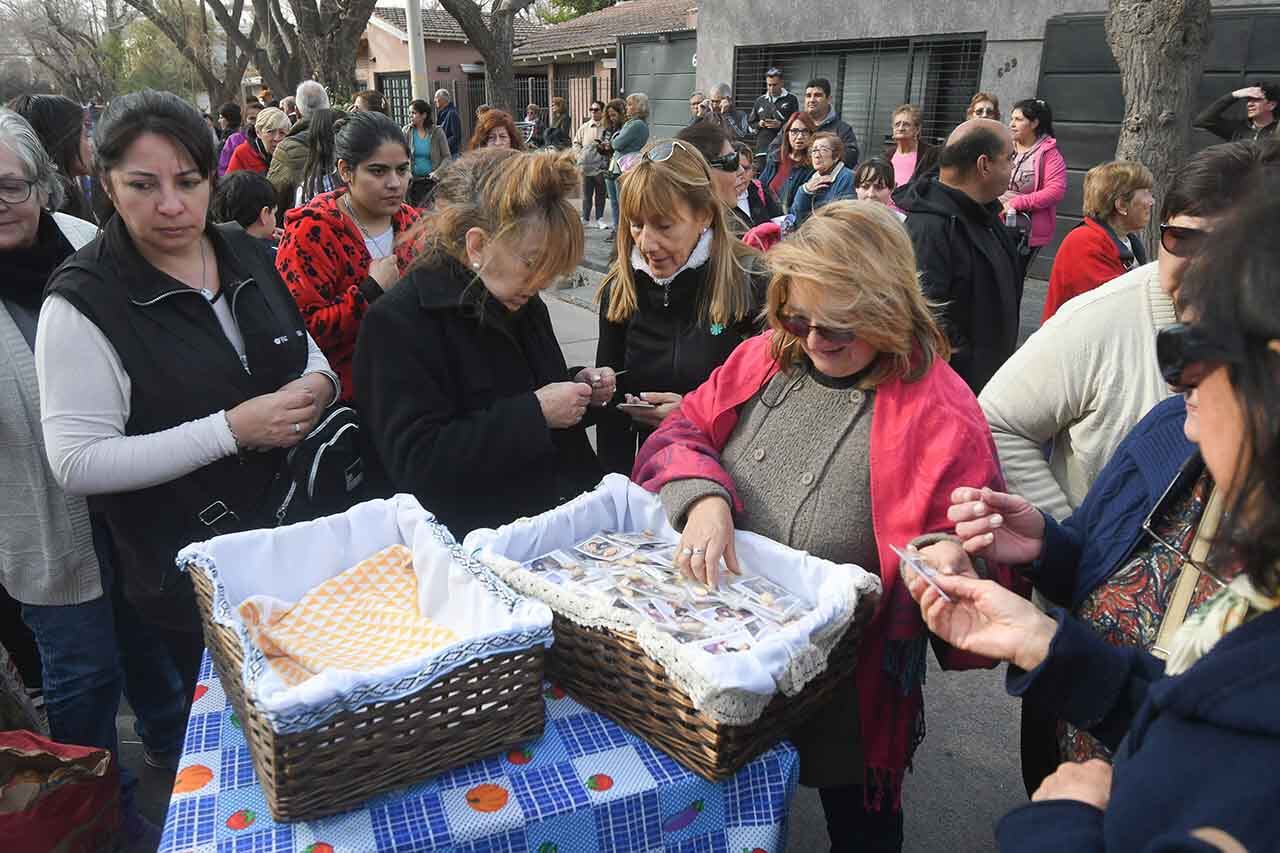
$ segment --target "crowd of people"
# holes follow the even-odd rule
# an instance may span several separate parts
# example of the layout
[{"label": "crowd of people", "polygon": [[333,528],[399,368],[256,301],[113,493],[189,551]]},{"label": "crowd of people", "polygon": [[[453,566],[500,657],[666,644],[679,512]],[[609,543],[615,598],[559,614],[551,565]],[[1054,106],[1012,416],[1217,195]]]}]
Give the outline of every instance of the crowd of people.
[{"label": "crowd of people", "polygon": [[[1232,93],[1195,120],[1228,140],[1192,155],[1164,188],[1137,162],[1099,163],[1084,178],[1084,221],[1066,234],[1053,260],[1043,326],[1018,347],[1023,283],[1037,254],[1053,241],[1067,176],[1048,103],[1035,97],[1016,102],[1003,124],[998,98],[980,91],[946,139],[927,139],[919,106],[898,106],[885,147],[866,159],[821,77],[792,95],[774,67],[748,115],[725,84],[690,99],[692,120],[671,139],[651,139],[647,96],[595,102],[576,131],[563,101],[525,112],[528,135],[505,110],[484,108],[468,141],[447,90],[411,103],[409,124],[395,123],[373,90],[337,110],[315,80],[280,102],[223,105],[216,123],[173,94],[145,91],[116,97],[92,126],[76,102],[54,96],[19,97],[0,113],[0,321],[0,480],[0,583],[36,640],[52,737],[117,751],[115,713],[122,692],[135,710],[148,764],[175,768],[204,643],[190,582],[173,563],[185,543],[316,516],[321,506],[293,499],[288,458],[341,409],[359,420],[364,475],[342,501],[410,492],[457,535],[549,510],[618,471],[657,495],[680,538],[677,565],[709,586],[739,570],[732,534],[742,529],[880,576],[883,592],[852,669],[813,718],[787,732],[800,751],[801,783],[819,789],[833,851],[903,848],[902,788],[923,733],[927,648],[950,670],[1009,664],[1008,690],[1023,699],[1022,766],[1030,802],[999,824],[1003,850],[1191,849],[1209,836],[1261,850],[1273,841],[1280,635],[1280,450],[1280,223],[1276,88],[1264,82]],[[617,251],[598,293],[599,339],[594,365],[567,365],[541,294],[577,268],[589,224],[609,230]],[[134,777],[122,775],[124,830],[141,851],[157,839],[133,804]],[[911,546],[937,577],[900,563],[893,546]],[[1154,213],[1160,221],[1158,246],[1140,239]],[[1222,118],[1241,99],[1246,118]]]}]

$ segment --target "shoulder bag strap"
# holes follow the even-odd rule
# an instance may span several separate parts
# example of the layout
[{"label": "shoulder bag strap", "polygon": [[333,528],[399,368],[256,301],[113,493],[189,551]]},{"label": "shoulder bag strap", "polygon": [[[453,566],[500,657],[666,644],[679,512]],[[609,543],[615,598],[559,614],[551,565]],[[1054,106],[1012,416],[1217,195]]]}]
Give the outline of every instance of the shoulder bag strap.
[{"label": "shoulder bag strap", "polygon": [[1174,636],[1185,620],[1201,575],[1195,564],[1202,564],[1207,557],[1218,527],[1223,511],[1223,502],[1220,490],[1215,487],[1211,492],[1201,517],[1189,555],[1191,559],[1183,562],[1158,630],[1156,640],[1150,652],[1162,660],[1167,658]]}]

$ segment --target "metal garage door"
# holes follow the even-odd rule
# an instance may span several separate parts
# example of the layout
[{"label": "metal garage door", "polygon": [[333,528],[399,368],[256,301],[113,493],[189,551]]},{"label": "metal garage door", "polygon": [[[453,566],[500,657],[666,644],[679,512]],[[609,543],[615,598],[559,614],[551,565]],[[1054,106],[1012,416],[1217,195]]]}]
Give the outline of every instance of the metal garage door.
[{"label": "metal garage door", "polygon": [[[1113,159],[1125,110],[1119,72],[1106,41],[1102,15],[1065,15],[1050,19],[1046,25],[1038,94],[1052,105],[1056,137],[1068,166],[1068,193],[1058,208],[1058,227],[1052,243],[1038,257],[1031,274],[1047,279],[1053,257],[1063,236],[1082,219],[1083,174],[1092,166]],[[1195,108],[1202,109],[1216,98],[1257,79],[1274,79],[1280,71],[1280,53],[1275,46],[1280,38],[1280,11],[1273,8],[1219,8],[1211,13],[1212,38],[1205,55],[1202,76],[1198,84]],[[1206,131],[1194,130],[1190,141],[1193,151],[1221,141]]]},{"label": "metal garage door", "polygon": [[651,137],[671,137],[689,122],[688,98],[695,88],[695,70],[696,34],[691,31],[657,36],[642,36],[623,42],[620,47],[623,87],[623,94],[644,93],[649,97]]}]

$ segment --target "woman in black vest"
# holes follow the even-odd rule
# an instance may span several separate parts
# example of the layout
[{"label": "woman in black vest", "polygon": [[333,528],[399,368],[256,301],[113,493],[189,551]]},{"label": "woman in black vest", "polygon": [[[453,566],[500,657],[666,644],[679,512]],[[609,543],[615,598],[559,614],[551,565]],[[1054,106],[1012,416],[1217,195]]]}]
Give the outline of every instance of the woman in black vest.
[{"label": "woman in black vest", "polygon": [[204,644],[188,578],[175,568],[175,553],[187,543],[265,523],[266,497],[285,451],[308,433],[337,392],[337,380],[308,334],[292,298],[275,272],[268,249],[235,225],[213,227],[206,216],[217,167],[212,140],[199,112],[173,94],[146,90],[114,99],[96,128],[96,169],[117,211],[101,236],[75,254],[52,276],[37,331],[36,358],[42,391],[44,433],[52,470],[68,493],[89,495],[91,506],[104,514],[116,545],[125,594],[170,648],[191,696]]}]

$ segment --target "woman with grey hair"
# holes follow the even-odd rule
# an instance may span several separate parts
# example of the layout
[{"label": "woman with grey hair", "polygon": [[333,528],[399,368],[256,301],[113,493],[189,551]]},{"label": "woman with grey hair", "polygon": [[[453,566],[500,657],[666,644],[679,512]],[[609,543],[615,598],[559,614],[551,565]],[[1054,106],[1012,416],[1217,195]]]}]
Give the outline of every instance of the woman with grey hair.
[{"label": "woman with grey hair", "polygon": [[[55,211],[63,199],[63,184],[53,162],[32,126],[15,111],[0,108],[0,261],[6,272],[0,279],[0,385],[16,392],[0,394],[0,518],[0,584],[21,606],[22,620],[33,632],[42,662],[44,697],[52,736],[56,741],[104,748],[118,755],[115,718],[122,686],[112,602],[109,562],[100,562],[86,499],[64,492],[47,462],[41,427],[41,403],[34,354],[37,324],[44,288],[53,271],[74,252],[94,239],[98,229],[90,223]],[[142,821],[131,804],[132,776],[122,773],[122,803],[131,840],[158,843],[158,830]],[[174,718],[164,749],[181,748],[182,719]]]},{"label": "woman with grey hair", "polygon": [[[647,121],[649,114],[649,97],[643,93],[633,93],[625,99],[626,120],[621,129],[609,140],[613,151],[609,172],[606,176],[606,189],[611,205],[614,230],[616,231],[619,219],[618,198],[618,179],[648,142],[650,130]],[[613,240],[612,232],[607,239]]]}]

